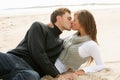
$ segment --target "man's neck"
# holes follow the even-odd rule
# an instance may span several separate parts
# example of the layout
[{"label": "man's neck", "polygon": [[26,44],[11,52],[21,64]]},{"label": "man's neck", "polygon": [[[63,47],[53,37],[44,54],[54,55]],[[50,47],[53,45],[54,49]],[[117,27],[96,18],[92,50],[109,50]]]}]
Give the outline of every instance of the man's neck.
[{"label": "man's neck", "polygon": [[63,31],[62,25],[61,27],[58,23],[57,23],[54,24],[62,31]]}]

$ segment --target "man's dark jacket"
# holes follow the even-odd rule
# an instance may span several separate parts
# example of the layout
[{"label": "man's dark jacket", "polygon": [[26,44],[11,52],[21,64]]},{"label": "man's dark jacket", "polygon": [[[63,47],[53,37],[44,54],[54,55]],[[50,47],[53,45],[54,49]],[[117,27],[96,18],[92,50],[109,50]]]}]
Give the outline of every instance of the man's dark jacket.
[{"label": "man's dark jacket", "polygon": [[58,75],[59,73],[55,66],[54,65],[55,61],[59,55],[63,48],[62,44],[63,42],[64,41],[60,39],[59,36],[61,33],[61,32],[58,28],[58,27],[54,25],[54,28],[49,27],[46,25],[42,23],[38,22],[34,22],[30,28],[27,32],[27,33],[25,37],[16,48],[6,53],[8,53],[13,54],[19,57],[24,59],[32,68],[40,74],[40,76],[49,75],[53,76],[54,77]]}]

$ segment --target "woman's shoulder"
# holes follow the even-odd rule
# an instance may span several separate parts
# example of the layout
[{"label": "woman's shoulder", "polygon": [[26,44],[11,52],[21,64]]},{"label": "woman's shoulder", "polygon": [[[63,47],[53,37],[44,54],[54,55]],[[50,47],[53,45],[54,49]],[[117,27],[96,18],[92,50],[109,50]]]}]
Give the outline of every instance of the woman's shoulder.
[{"label": "woman's shoulder", "polygon": [[98,46],[96,42],[92,40],[84,42],[82,46],[86,47],[87,48],[98,48]]},{"label": "woman's shoulder", "polygon": [[84,42],[84,45],[92,45],[90,46],[94,45],[98,45],[97,44],[95,41],[91,40]]}]

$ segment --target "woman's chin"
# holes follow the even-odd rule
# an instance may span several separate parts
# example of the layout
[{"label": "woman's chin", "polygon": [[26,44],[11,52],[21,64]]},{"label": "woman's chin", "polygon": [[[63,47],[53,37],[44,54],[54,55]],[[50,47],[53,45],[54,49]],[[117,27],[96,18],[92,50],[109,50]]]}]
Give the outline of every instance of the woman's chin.
[{"label": "woman's chin", "polygon": [[75,30],[75,31],[77,30],[73,28],[70,30]]}]

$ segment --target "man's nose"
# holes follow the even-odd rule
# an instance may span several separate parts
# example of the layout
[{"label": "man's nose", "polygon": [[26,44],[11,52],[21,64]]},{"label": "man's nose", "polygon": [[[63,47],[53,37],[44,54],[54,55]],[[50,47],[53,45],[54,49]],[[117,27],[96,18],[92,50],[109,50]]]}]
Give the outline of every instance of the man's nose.
[{"label": "man's nose", "polygon": [[73,21],[71,21],[71,24],[73,24]]}]

